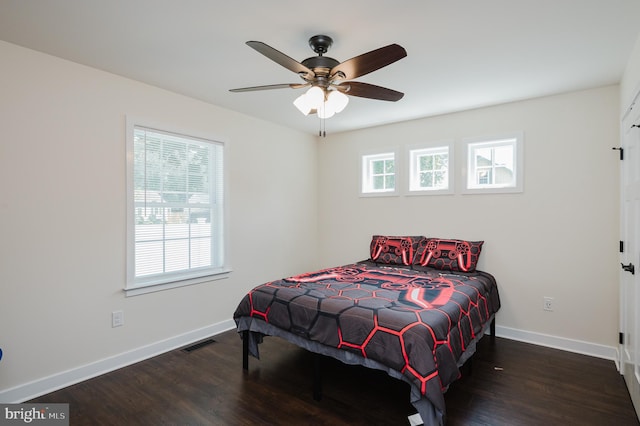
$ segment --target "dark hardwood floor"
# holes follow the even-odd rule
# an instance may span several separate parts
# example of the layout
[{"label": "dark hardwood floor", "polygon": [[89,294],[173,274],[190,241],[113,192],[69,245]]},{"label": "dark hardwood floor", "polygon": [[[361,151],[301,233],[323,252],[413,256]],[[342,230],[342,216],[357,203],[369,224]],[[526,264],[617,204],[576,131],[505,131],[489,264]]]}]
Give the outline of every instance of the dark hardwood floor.
[{"label": "dark hardwood floor", "polygon": [[[261,360],[250,358],[249,372],[242,371],[241,340],[234,330],[213,337],[215,342],[190,352],[176,350],[38,398],[29,402],[48,403],[70,403],[70,425],[408,425],[407,416],[416,412],[409,402],[409,386],[383,373],[326,359],[324,365],[322,401],[315,401],[312,396],[313,355],[278,338],[268,337],[260,347]],[[617,373],[614,362],[499,338],[484,337],[479,344],[470,375],[466,375],[450,387],[446,395],[449,425],[639,425],[622,377]]]}]

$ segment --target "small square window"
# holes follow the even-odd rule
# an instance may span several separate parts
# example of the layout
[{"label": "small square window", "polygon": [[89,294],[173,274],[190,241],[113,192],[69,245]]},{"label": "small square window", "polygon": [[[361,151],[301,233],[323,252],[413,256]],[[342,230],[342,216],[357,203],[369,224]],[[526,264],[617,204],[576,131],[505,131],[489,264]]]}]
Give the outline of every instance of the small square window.
[{"label": "small square window", "polygon": [[523,184],[522,135],[514,135],[506,137],[490,138],[481,140],[467,141],[467,157],[465,193],[487,192],[491,193],[502,192],[522,192]]},{"label": "small square window", "polygon": [[432,194],[453,193],[453,164],[453,147],[451,142],[446,145],[438,146],[421,145],[413,147],[409,149],[409,159],[410,163],[409,172],[409,192],[412,194]]},{"label": "small square window", "polygon": [[395,195],[396,191],[397,171],[396,156],[395,152],[381,153],[362,155],[361,160],[361,195]]}]

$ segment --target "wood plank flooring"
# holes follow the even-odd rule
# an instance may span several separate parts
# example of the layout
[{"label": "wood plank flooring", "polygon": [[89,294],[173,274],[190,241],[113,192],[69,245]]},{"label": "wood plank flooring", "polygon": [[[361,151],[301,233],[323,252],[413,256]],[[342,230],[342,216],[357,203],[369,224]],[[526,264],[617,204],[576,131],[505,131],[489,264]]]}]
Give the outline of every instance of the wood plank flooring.
[{"label": "wood plank flooring", "polygon": [[[249,372],[242,371],[241,340],[234,330],[212,337],[216,341],[191,352],[176,350],[38,398],[29,402],[70,403],[70,425],[392,425],[408,425],[407,416],[416,412],[409,400],[409,386],[382,373],[328,359],[324,362],[323,397],[319,402],[312,398],[313,355],[279,338],[268,337],[260,347],[261,360],[250,358]],[[614,362],[499,338],[492,342],[488,335],[479,344],[470,375],[466,375],[450,387],[446,395],[448,413],[447,425],[639,425],[622,377],[617,373]]]}]

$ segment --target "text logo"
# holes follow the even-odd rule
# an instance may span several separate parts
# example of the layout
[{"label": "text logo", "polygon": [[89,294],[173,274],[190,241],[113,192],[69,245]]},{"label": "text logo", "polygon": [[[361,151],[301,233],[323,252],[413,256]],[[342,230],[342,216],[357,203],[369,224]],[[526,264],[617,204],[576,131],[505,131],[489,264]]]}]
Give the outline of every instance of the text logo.
[{"label": "text logo", "polygon": [[32,404],[27,403],[23,404],[0,404],[0,426],[10,425],[67,426],[69,425],[69,404]]}]

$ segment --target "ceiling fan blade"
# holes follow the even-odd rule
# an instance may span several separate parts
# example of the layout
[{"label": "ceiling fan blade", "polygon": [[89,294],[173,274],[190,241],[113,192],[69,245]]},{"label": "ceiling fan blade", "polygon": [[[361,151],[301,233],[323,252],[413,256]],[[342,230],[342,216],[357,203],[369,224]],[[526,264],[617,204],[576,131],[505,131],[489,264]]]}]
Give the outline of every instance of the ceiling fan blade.
[{"label": "ceiling fan blade", "polygon": [[392,44],[387,46],[371,51],[345,61],[337,65],[331,70],[330,75],[334,78],[340,78],[340,72],[344,77],[341,79],[350,80],[356,78],[382,68],[407,56],[406,50],[398,44]]},{"label": "ceiling fan blade", "polygon": [[254,91],[267,90],[278,89],[289,88],[296,89],[306,87],[311,84],[274,84],[272,85],[266,85],[249,87],[230,89],[230,92],[241,92]]},{"label": "ceiling fan blade", "polygon": [[265,56],[284,67],[300,75],[304,78],[313,78],[315,74],[312,70],[288,56],[264,43],[257,41],[247,41],[246,44]]},{"label": "ceiling fan blade", "polygon": [[404,93],[390,89],[366,83],[358,82],[346,82],[334,86],[340,91],[348,95],[379,100],[392,101],[394,102],[400,100],[404,95]]}]

